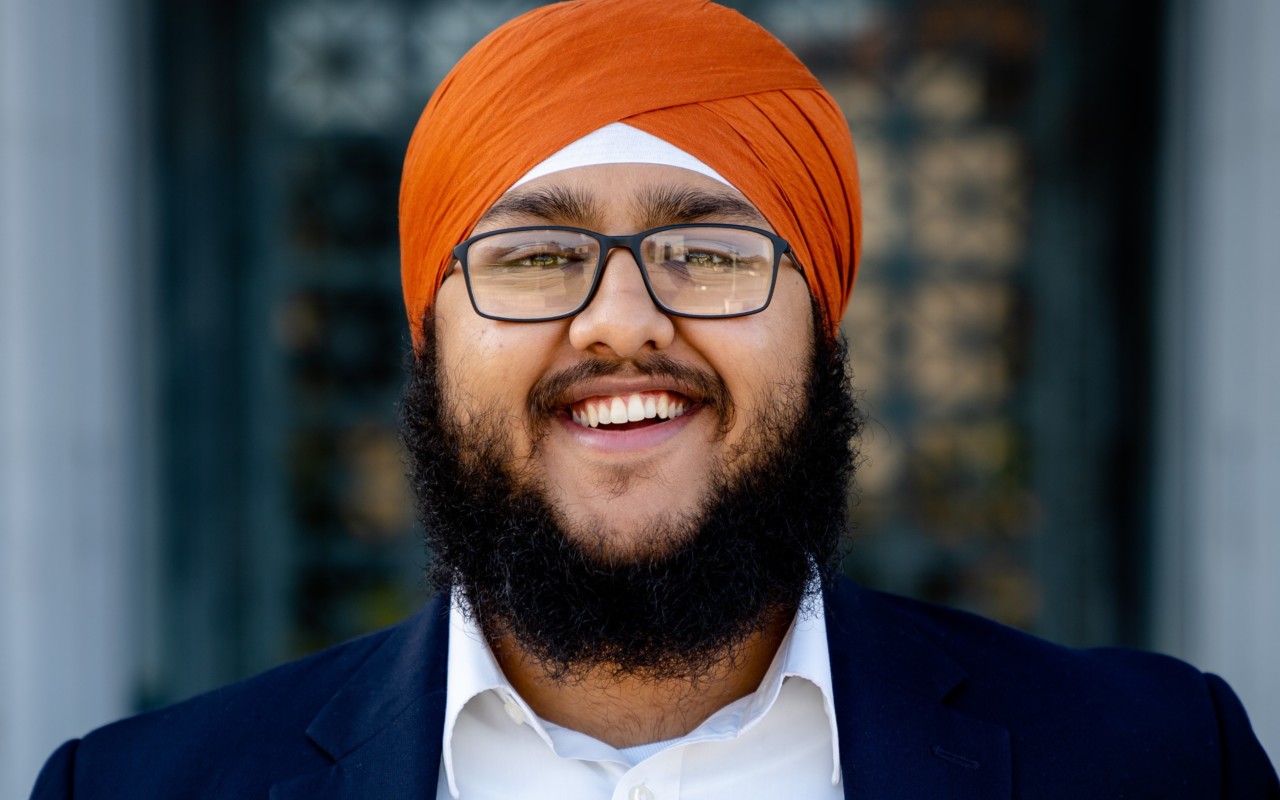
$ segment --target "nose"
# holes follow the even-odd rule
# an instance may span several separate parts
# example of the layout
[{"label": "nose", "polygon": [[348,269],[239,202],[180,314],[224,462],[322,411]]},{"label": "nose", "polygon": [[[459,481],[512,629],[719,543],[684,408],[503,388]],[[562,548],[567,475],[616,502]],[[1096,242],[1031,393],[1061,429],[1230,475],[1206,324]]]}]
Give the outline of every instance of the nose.
[{"label": "nose", "polygon": [[673,320],[655,306],[645,286],[640,270],[631,252],[625,248],[616,248],[609,254],[596,293],[587,307],[571,320],[569,332],[570,344],[580,351],[631,359],[648,347],[658,350],[666,349],[673,341],[675,334]]}]

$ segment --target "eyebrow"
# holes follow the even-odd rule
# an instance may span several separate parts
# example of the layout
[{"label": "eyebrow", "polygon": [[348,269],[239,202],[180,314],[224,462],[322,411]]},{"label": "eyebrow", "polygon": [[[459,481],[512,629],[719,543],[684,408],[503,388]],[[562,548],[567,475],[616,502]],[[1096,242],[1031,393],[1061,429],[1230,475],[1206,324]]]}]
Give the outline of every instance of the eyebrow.
[{"label": "eyebrow", "polygon": [[591,194],[572,187],[550,186],[534,190],[510,192],[502,197],[479,218],[478,223],[514,217],[529,217],[560,224],[590,228],[597,226],[602,218],[599,205]]},{"label": "eyebrow", "polygon": [[[642,230],[664,225],[714,220],[766,226],[766,220],[756,207],[735,194],[695,188],[661,185],[646,188],[633,202],[633,213],[641,222]],[[490,222],[514,218],[519,221],[546,221],[550,223],[598,229],[603,216],[599,202],[591,192],[578,187],[549,186],[529,191],[513,191],[502,197],[481,216],[477,223]]]},{"label": "eyebrow", "polygon": [[635,209],[646,229],[668,224],[705,221],[713,219],[759,225],[768,224],[761,212],[753,205],[735,194],[684,187],[664,186],[651,187],[636,200]]}]

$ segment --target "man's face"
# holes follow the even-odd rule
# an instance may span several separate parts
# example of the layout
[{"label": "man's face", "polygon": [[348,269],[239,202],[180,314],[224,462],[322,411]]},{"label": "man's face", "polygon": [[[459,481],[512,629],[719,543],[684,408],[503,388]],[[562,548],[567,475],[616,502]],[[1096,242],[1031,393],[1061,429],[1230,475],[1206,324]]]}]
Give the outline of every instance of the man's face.
[{"label": "man's face", "polygon": [[[813,324],[810,296],[805,280],[784,257],[770,305],[759,314],[729,319],[690,319],[668,316],[653,305],[630,251],[611,252],[597,292],[585,310],[570,319],[547,322],[500,322],[482,318],[473,311],[461,273],[456,272],[442,284],[434,310],[445,405],[453,419],[464,427],[474,420],[504,419],[511,457],[504,468],[516,483],[540,486],[565,530],[598,539],[582,543],[606,558],[660,552],[673,543],[648,540],[675,521],[692,520],[706,506],[714,475],[731,475],[754,462],[748,434],[754,426],[787,426],[804,406],[803,390],[811,363]],[[718,222],[770,227],[740,193],[712,179],[680,168],[656,165],[620,164],[582,167],[544,176],[510,191],[478,224],[474,233],[527,225],[570,225],[617,236],[676,222]],[[635,400],[684,409],[679,417],[593,427],[581,421],[589,406],[631,405]]]},{"label": "man's face", "polygon": [[[492,643],[513,641],[556,676],[570,677],[598,669],[620,675],[693,679],[733,655],[752,633],[786,619],[800,604],[808,584],[832,576],[844,527],[845,494],[854,464],[853,440],[860,426],[840,342],[828,337],[801,275],[784,260],[770,306],[755,316],[705,320],[670,317],[655,308],[629,251],[612,252],[594,300],[575,317],[553,322],[495,322],[476,315],[459,274],[444,281],[413,365],[402,408],[409,472],[433,560],[429,575],[437,585],[457,588]],[[715,222],[768,226],[740,194],[696,173],[660,166],[617,165],[582,168],[546,176],[505,195],[479,223],[476,232],[519,226],[566,225],[626,235],[670,223]],[[668,413],[636,422],[592,426],[581,422],[584,404],[631,404],[633,397],[668,406]]]}]

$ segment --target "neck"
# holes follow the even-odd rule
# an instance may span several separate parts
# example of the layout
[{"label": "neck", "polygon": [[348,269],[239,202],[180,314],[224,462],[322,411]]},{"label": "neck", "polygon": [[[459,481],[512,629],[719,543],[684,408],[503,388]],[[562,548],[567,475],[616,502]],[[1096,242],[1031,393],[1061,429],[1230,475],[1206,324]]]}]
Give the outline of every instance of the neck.
[{"label": "neck", "polygon": [[490,643],[496,659],[515,690],[540,717],[561,726],[578,731],[620,748],[673,739],[687,734],[717,710],[754,691],[760,685],[790,625],[792,614],[776,614],[759,630],[724,654],[708,671],[696,677],[668,678],[618,673],[607,665],[575,671],[571,678],[552,677],[545,665],[538,661],[508,635]]}]

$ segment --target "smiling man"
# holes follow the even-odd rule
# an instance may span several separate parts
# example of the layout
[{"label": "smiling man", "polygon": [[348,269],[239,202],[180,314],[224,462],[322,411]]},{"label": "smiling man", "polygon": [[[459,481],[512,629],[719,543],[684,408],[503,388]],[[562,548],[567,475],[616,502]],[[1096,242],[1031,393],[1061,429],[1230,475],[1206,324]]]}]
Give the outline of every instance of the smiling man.
[{"label": "smiling man", "polygon": [[496,30],[461,61],[430,101],[408,147],[401,198],[402,275],[415,356],[404,405],[404,440],[440,593],[416,618],[198,699],[109,726],[61,747],[45,766],[35,798],[630,798],[1250,798],[1279,796],[1275,775],[1237,699],[1222,681],[1172,659],[1132,651],[1071,651],[965,614],[867,591],[835,577],[859,423],[837,327],[853,286],[861,227],[853,147],[840,110],[808,71],[774,38],[736,13],[700,0],[582,0],[538,9]]},{"label": "smiling man", "polygon": [[[454,642],[488,667],[489,682],[457,691],[451,670],[443,780],[460,796],[515,793],[522,775],[555,770],[553,758],[601,762],[565,783],[555,796],[597,796],[637,777],[614,774],[620,765],[680,761],[680,747],[642,759],[659,741],[720,742],[699,755],[719,762],[715,794],[834,794],[835,732],[829,720],[830,681],[819,668],[807,684],[782,685],[784,670],[800,675],[826,658],[819,631],[809,622],[794,658],[776,658],[807,589],[830,578],[841,533],[856,417],[825,311],[814,303],[796,257],[755,207],[723,178],[670,145],[626,125],[609,125],[556,154],[553,173],[519,182],[494,204],[460,245],[422,330],[418,364],[406,401],[407,440],[440,583],[458,588]],[[511,777],[498,782],[476,763],[493,751],[470,743],[505,740]],[[505,716],[482,714],[499,699],[475,694],[495,683],[531,726],[514,732]],[[808,767],[798,776],[751,752],[773,749],[784,763],[803,756]],[[782,721],[803,712],[808,723],[800,728]]]}]

